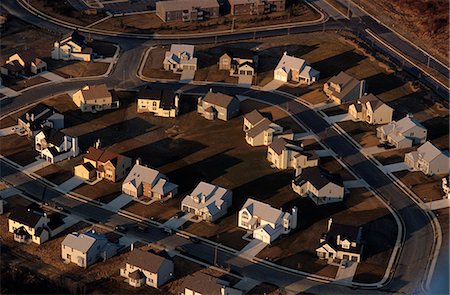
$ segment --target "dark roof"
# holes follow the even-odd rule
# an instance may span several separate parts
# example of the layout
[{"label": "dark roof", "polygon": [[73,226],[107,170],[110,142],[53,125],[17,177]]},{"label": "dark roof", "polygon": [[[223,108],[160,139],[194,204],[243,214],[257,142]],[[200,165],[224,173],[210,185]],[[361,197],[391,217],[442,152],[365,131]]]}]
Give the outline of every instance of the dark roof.
[{"label": "dark roof", "polygon": [[282,153],[283,149],[284,150],[287,143],[286,139],[282,138],[277,138],[271,143],[269,147],[276,153],[278,154],[278,155]]},{"label": "dark roof", "polygon": [[226,108],[230,105],[233,100],[237,102],[237,98],[218,92],[209,91],[202,100],[211,104],[225,108]]},{"label": "dark roof", "polygon": [[80,34],[78,30],[74,30],[63,37],[63,40],[70,37],[73,42],[80,46],[84,46],[86,45],[86,41],[85,37]]},{"label": "dark roof", "polygon": [[184,294],[185,287],[198,293],[212,295],[221,295],[221,290],[223,286],[218,281],[218,279],[212,276],[205,274],[201,272],[197,272],[193,274],[186,277],[182,284],[182,290]]},{"label": "dark roof", "polygon": [[[38,103],[38,104],[25,113],[19,117],[20,120],[26,123],[30,123],[31,130],[32,128],[39,127],[40,129],[40,124],[45,120],[55,113],[57,112],[51,107],[41,103]],[[31,115],[34,115],[35,119],[36,120],[32,123],[31,119]],[[41,117],[37,118],[37,116],[42,113],[45,113]],[[27,113],[30,117],[30,120],[27,120]]]},{"label": "dark roof", "polygon": [[250,67],[254,69],[254,65],[253,62],[249,62],[247,61],[243,63],[242,63],[239,65],[240,67],[245,65],[249,65]]},{"label": "dark roof", "polygon": [[321,167],[310,167],[302,169],[301,174],[296,177],[294,181],[295,184],[300,185],[308,181],[317,189],[320,189],[327,185],[330,182],[343,187],[343,182],[341,176],[338,174],[332,174],[323,168]]},{"label": "dark roof", "polygon": [[153,273],[157,273],[161,267],[162,263],[168,259],[159,255],[139,249],[135,249],[130,252],[127,259],[127,263],[131,265],[135,266]]},{"label": "dark roof", "polygon": [[138,99],[144,99],[159,100],[160,102],[160,107],[165,110],[170,110],[174,108],[175,108],[175,98],[177,94],[172,90],[170,89],[159,88],[155,87],[150,87],[152,88],[146,87],[148,88],[141,89],[138,94]]},{"label": "dark roof", "polygon": [[9,216],[9,219],[13,220],[21,224],[34,228],[39,221],[43,216],[44,212],[39,212],[30,208],[24,207],[18,207],[13,210]]},{"label": "dark roof", "polygon": [[312,151],[302,151],[301,154],[306,156],[308,160],[312,160],[319,159],[319,156],[315,150],[310,150]]},{"label": "dark roof", "polygon": [[55,214],[51,214],[49,217],[49,221],[47,224],[48,228],[52,229],[53,230],[63,225],[64,223],[63,218],[60,214],[56,213]]},{"label": "dark roof", "polygon": [[34,62],[38,57],[35,51],[31,49],[27,49],[29,50],[21,51],[20,53],[16,53],[27,63]]},{"label": "dark roof", "polygon": [[25,68],[16,60],[12,61],[1,66],[4,68],[8,70],[8,72],[16,73],[21,71],[21,70]]},{"label": "dark roof", "polygon": [[52,128],[48,128],[48,127],[43,129],[44,135],[45,133],[46,141],[49,143],[51,143],[56,146],[60,146],[64,141],[65,134],[62,132],[58,130]]},{"label": "dark roof", "polygon": [[[337,250],[341,250],[343,251],[356,253],[360,253],[361,247],[361,242],[359,239],[362,237],[358,237],[361,227],[354,226],[341,224],[332,222],[330,229],[325,235],[325,241],[332,247]],[[350,247],[350,249],[345,249],[337,245],[337,238],[338,234],[340,236],[340,240],[348,240],[351,242],[357,242],[356,247]]]},{"label": "dark roof", "polygon": [[95,170],[95,168],[92,164],[91,162],[87,162],[82,164],[85,168],[86,170],[91,171]]},{"label": "dark roof", "polygon": [[259,122],[265,118],[258,110],[253,110],[253,111],[244,115],[245,119],[247,120],[253,125],[257,124]]},{"label": "dark roof", "polygon": [[145,277],[143,273],[139,270],[136,270],[134,271],[130,273],[129,273],[128,277],[135,280],[141,279]]},{"label": "dark roof", "polygon": [[252,59],[256,54],[257,53],[253,51],[248,49],[240,48],[229,48],[221,55],[226,54],[233,58]]}]

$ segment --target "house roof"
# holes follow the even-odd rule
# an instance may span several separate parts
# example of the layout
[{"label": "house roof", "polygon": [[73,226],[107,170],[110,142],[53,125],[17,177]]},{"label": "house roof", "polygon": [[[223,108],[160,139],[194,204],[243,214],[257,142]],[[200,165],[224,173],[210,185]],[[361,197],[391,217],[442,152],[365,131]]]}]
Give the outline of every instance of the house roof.
[{"label": "house roof", "polygon": [[342,179],[339,174],[332,174],[328,172],[328,171],[321,167],[309,167],[303,169],[300,175],[295,178],[294,183],[298,185],[301,185],[306,182],[310,182],[316,189],[320,189],[330,183],[333,183],[337,185],[342,187],[343,185]]},{"label": "house roof", "polygon": [[153,273],[157,273],[164,262],[169,259],[150,252],[139,249],[135,249],[130,252],[127,258],[127,263],[131,265],[135,266]]},{"label": "house roof", "polygon": [[279,155],[282,154],[283,150],[289,150],[300,151],[301,148],[297,145],[296,145],[295,141],[290,140],[280,137],[278,138],[276,138],[269,146],[275,153]]},{"label": "house roof", "polygon": [[71,41],[80,46],[81,47],[85,46],[86,44],[86,40],[84,36],[80,34],[78,30],[75,30],[65,35],[62,40],[64,40],[69,39],[66,41]]},{"label": "house roof", "polygon": [[138,99],[160,100],[160,107],[165,110],[169,110],[175,108],[175,100],[177,95],[173,90],[165,88],[151,87],[152,88],[147,87],[142,89],[141,89],[138,94]]},{"label": "house roof", "polygon": [[136,270],[128,274],[128,277],[135,280],[141,279],[145,277],[145,276],[140,270]]},{"label": "house roof", "polygon": [[334,91],[333,90],[333,95],[339,98],[345,97],[345,96],[361,82],[357,79],[351,76],[344,72],[340,72],[338,75],[334,76],[328,80],[328,83],[331,83],[340,85],[341,90],[340,92]]},{"label": "house roof", "polygon": [[91,162],[85,162],[87,163],[83,163],[82,165],[86,170],[90,172],[90,171],[94,171],[95,169],[95,168],[92,164]]},{"label": "house roof", "polygon": [[[325,240],[333,249],[345,251],[345,252],[360,253],[361,248],[361,244],[359,240],[360,227],[348,225],[341,224],[332,222],[330,229],[325,235]],[[347,240],[350,242],[357,242],[356,247],[350,247],[350,249],[344,249],[341,245],[337,245],[337,238],[338,234],[340,236],[340,240]]]},{"label": "house roof", "polygon": [[129,183],[133,184],[136,188],[140,186],[143,182],[150,184],[152,192],[153,191],[164,195],[173,190],[178,186],[172,183],[171,183],[166,180],[167,177],[163,174],[156,170],[136,163],[131,170],[123,182],[124,184]]},{"label": "house roof", "polygon": [[[170,51],[165,52],[165,58],[164,62],[173,62],[179,64],[179,63],[188,64],[196,64],[197,60],[198,59],[193,57],[194,53],[194,46],[192,45],[180,44],[172,44],[170,48]],[[187,61],[183,61],[180,57],[184,57],[183,56],[187,57]],[[160,1],[156,3],[165,3],[168,1]],[[182,1],[185,2],[187,1]]]},{"label": "house roof", "polygon": [[85,100],[86,101],[90,101],[98,99],[104,99],[102,98],[112,99],[111,93],[109,92],[107,87],[106,84],[97,84],[99,85],[94,85],[86,86],[81,89],[82,94]]},{"label": "house roof", "polygon": [[417,151],[422,159],[423,159],[428,162],[430,162],[440,155],[442,154],[446,156],[448,155],[446,155],[429,141],[427,141],[417,149]]},{"label": "house roof", "polygon": [[22,207],[16,207],[11,213],[8,218],[17,222],[24,225],[34,228],[42,217],[44,216],[44,212],[42,211],[33,210],[32,208]]},{"label": "house roof", "polygon": [[[30,120],[32,115],[34,115],[35,119],[41,121],[46,119],[55,113],[57,112],[51,107],[41,103],[39,103],[18,118],[24,122],[30,122],[27,118],[27,114],[28,114],[30,118]],[[46,112],[45,115],[41,116],[42,117],[37,118],[39,114]]]},{"label": "house roof", "polygon": [[37,53],[32,49],[27,49],[29,50],[22,51],[17,53],[24,62],[29,63],[37,61],[39,59]]},{"label": "house roof", "polygon": [[64,143],[64,139],[66,135],[62,132],[58,130],[51,128],[47,127],[42,130],[43,134],[44,133],[47,143],[50,143],[56,146],[59,146]]},{"label": "house roof", "polygon": [[106,237],[104,235],[98,234],[92,230],[89,231],[84,233],[79,233],[75,232],[67,235],[63,241],[62,240],[62,245],[75,249],[83,253],[85,253],[89,251],[89,250],[92,246],[97,240],[106,240]]},{"label": "house roof", "polygon": [[221,289],[225,286],[219,283],[221,282],[216,278],[212,276],[205,274],[201,272],[196,272],[190,275],[185,278],[182,284],[181,290],[183,293],[186,288],[194,291],[201,294],[216,295],[222,295]]},{"label": "house roof", "polygon": [[282,69],[287,73],[288,73],[293,69],[295,69],[301,71],[307,64],[305,60],[292,56],[290,56],[285,52],[279,62],[275,69]]},{"label": "house roof", "polygon": [[268,204],[261,202],[251,198],[248,198],[247,200],[241,209],[241,210],[246,209],[247,209],[252,216],[256,216],[265,221],[275,224],[281,219],[282,219],[285,214],[282,210],[274,208]]},{"label": "house roof", "polygon": [[16,60],[11,61],[1,66],[4,68],[8,70],[8,72],[16,73],[20,71],[25,68]]},{"label": "house roof", "polygon": [[226,108],[231,104],[233,100],[237,101],[237,98],[218,92],[209,91],[205,96],[203,99],[204,102],[207,102],[216,106],[220,106],[221,107]]},{"label": "house roof", "polygon": [[169,1],[160,1],[156,2],[156,7],[160,6],[164,7],[165,10],[170,11],[190,10],[194,7],[209,8],[215,8],[215,7],[219,8],[219,4],[218,4],[217,0],[192,0],[188,1],[182,0],[173,0]]},{"label": "house roof", "polygon": [[213,216],[220,211],[219,208],[223,202],[223,197],[230,191],[226,189],[219,186],[208,183],[201,181],[196,187],[191,194],[190,194],[183,199],[182,203],[190,207],[199,209],[202,208],[206,208],[211,215]]},{"label": "house roof", "polygon": [[257,110],[253,110],[253,111],[244,115],[244,117],[250,124],[255,125],[259,122],[263,120],[265,117]]},{"label": "house roof", "polygon": [[271,128],[271,127],[278,126],[277,124],[270,121],[269,119],[265,118],[263,120],[258,123],[254,127],[247,131],[247,135],[250,137],[254,137],[267,130]]},{"label": "house roof", "polygon": [[372,94],[367,94],[369,95],[365,95],[360,98],[360,102],[363,104],[367,104],[368,103],[370,104],[373,111],[377,110],[379,108],[384,105],[385,105],[378,97]]},{"label": "house roof", "polygon": [[402,119],[396,122],[395,121],[390,123],[391,124],[392,124],[395,126],[394,131],[401,134],[405,133],[412,128],[417,126],[418,127],[425,129],[426,129],[424,126],[419,123],[416,119],[411,116],[407,115]]}]

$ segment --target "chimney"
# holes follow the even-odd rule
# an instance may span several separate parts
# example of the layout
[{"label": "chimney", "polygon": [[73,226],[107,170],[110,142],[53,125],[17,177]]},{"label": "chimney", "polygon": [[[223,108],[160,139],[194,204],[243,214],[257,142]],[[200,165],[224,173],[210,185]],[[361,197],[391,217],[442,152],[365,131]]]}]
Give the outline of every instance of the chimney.
[{"label": "chimney", "polygon": [[179,95],[177,94],[175,94],[175,107],[177,112],[178,112],[179,104]]},{"label": "chimney", "polygon": [[203,193],[201,196],[201,202],[204,203],[206,202],[206,197]]},{"label": "chimney", "polygon": [[72,145],[71,150],[72,148],[72,153],[73,157],[77,156],[79,154],[78,139],[77,137],[72,137]]},{"label": "chimney", "polygon": [[363,79],[360,83],[360,90],[359,97],[362,97],[363,95],[366,91],[366,81],[364,80]]},{"label": "chimney", "polygon": [[328,221],[327,231],[330,231],[331,226],[333,221],[331,217]]},{"label": "chimney", "polygon": [[100,139],[97,139],[96,144],[95,142],[95,147],[96,149],[100,149],[101,143]]},{"label": "chimney", "polygon": [[140,158],[137,158],[136,161],[136,165],[140,165]]},{"label": "chimney", "polygon": [[35,116],[33,112],[31,115],[31,122],[34,122],[35,118]]},{"label": "chimney", "polygon": [[339,245],[341,244],[340,241],[341,243],[340,236],[341,235],[337,235],[337,245]]},{"label": "chimney", "polygon": [[283,56],[286,56],[287,55],[287,51],[284,51]]},{"label": "chimney", "polygon": [[69,146],[68,137],[66,134],[64,137],[64,151],[68,151],[69,150]]},{"label": "chimney", "polygon": [[212,87],[211,89],[210,87],[209,92],[212,93],[213,91]]},{"label": "chimney", "polygon": [[131,243],[130,247],[130,251],[133,251],[134,249],[134,243]]},{"label": "chimney", "polygon": [[28,113],[26,113],[26,120],[29,121],[30,121],[30,114]]},{"label": "chimney", "polygon": [[298,210],[296,206],[294,206],[291,211],[292,213],[291,212],[292,217],[291,224],[291,228],[294,229],[297,227]]}]

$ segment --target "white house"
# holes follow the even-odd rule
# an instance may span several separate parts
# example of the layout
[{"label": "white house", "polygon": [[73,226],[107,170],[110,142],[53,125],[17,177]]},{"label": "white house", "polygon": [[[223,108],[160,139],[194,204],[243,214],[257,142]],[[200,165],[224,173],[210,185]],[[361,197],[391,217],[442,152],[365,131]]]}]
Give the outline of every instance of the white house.
[{"label": "white house", "polygon": [[54,43],[54,47],[51,53],[52,59],[59,60],[70,60],[91,61],[94,55],[92,49],[93,48],[88,47],[85,37],[79,34],[80,33],[76,30],[63,37],[62,40],[57,41]]},{"label": "white house", "polygon": [[361,242],[362,236],[362,227],[358,227],[334,223],[331,217],[328,222],[327,232],[323,234],[322,238],[320,240],[320,244],[316,251],[317,256],[321,259],[329,260],[327,262],[332,262],[335,258],[344,261],[361,262],[364,247]]},{"label": "white house", "polygon": [[253,239],[258,239],[265,243],[269,244],[278,238],[281,234],[288,234],[291,230],[296,228],[297,224],[297,207],[292,208],[292,213],[284,212],[279,209],[274,208],[267,204],[253,199],[249,198],[238,213],[238,226],[252,232]]},{"label": "white house", "polygon": [[291,81],[309,85],[317,81],[319,78],[320,72],[314,69],[304,60],[293,56],[289,56],[285,51],[274,71],[274,79],[279,81],[286,82]]},{"label": "white house", "polygon": [[167,200],[177,194],[178,189],[178,185],[170,182],[169,181],[167,176],[154,169],[141,165],[139,159],[129,173],[123,182],[122,187],[122,192],[136,198],[147,198],[153,200]]},{"label": "white house", "polygon": [[45,159],[51,163],[55,163],[72,157],[75,157],[79,154],[78,139],[77,137],[72,137],[58,130],[51,128],[45,128],[35,136],[35,147],[36,151],[40,152],[40,157]]},{"label": "white house", "polygon": [[409,114],[402,119],[398,121],[393,121],[386,125],[381,126],[377,128],[377,136],[381,142],[388,142],[394,145],[398,148],[406,148],[416,144],[423,143],[427,140],[427,129],[424,127],[416,120]]},{"label": "white house", "polygon": [[106,237],[102,234],[98,233],[93,229],[83,233],[79,233],[75,232],[67,235],[61,244],[61,256],[64,261],[73,263],[81,267],[87,268],[89,266],[100,260],[105,260],[113,256],[117,253],[119,246],[108,241]]},{"label": "white house", "polygon": [[38,104],[19,117],[17,123],[20,128],[24,130],[28,137],[32,138],[45,127],[49,127],[55,129],[60,129],[64,128],[64,115],[59,113],[53,108],[42,103],[38,103]]},{"label": "white house", "polygon": [[168,117],[176,117],[179,112],[179,94],[170,89],[151,87],[152,88],[147,87],[140,90],[138,94],[137,105],[137,112],[139,113],[152,112],[155,116]]},{"label": "white house", "polygon": [[155,253],[138,249],[134,249],[129,254],[127,258],[125,267],[120,269],[120,275],[128,279],[129,286],[140,287],[146,285],[156,288],[160,287],[173,278],[174,274],[174,264],[172,260],[166,257],[161,256]]},{"label": "white house", "polygon": [[341,104],[358,100],[361,97],[366,93],[366,84],[365,80],[359,80],[349,75],[344,72],[340,72],[338,75],[334,76],[327,81],[324,85],[323,89],[328,98],[338,104]]},{"label": "white house", "polygon": [[379,98],[372,94],[362,96],[356,103],[350,105],[348,109],[348,113],[352,116],[354,120],[363,121],[373,125],[380,124],[386,124],[391,122],[393,114],[393,109],[381,101]]},{"label": "white house", "polygon": [[409,168],[414,171],[422,171],[425,175],[442,174],[448,174],[450,167],[449,159],[448,155],[444,153],[431,143],[428,141],[422,145],[415,151],[405,154],[404,161]]},{"label": "white house", "polygon": [[82,112],[90,112],[95,113],[99,111],[102,111],[111,109],[115,109],[119,108],[119,100],[111,94],[108,90],[106,84],[100,84],[96,85],[87,85],[73,94],[72,97],[74,103],[79,107]]},{"label": "white house", "polygon": [[273,166],[279,169],[287,169],[291,168],[296,169],[300,169],[308,167],[313,167],[318,165],[319,157],[315,151],[303,151],[303,147],[296,142],[291,140],[286,139],[282,137],[278,137],[268,146],[267,155],[267,160],[273,164]]},{"label": "white house", "polygon": [[214,222],[227,213],[228,209],[232,204],[232,191],[215,185],[203,182],[200,182],[190,195],[186,196],[182,201],[181,206],[181,211],[192,213],[202,219],[210,222]]},{"label": "white house", "polygon": [[252,146],[267,146],[271,144],[274,139],[278,137],[283,137],[292,140],[293,138],[293,133],[289,131],[284,133],[282,127],[267,118],[265,118],[259,111],[255,110],[245,115],[244,116],[243,129],[245,132],[245,138],[247,143]]},{"label": "white house", "polygon": [[244,115],[243,124],[243,131],[246,132],[254,127],[259,123],[265,118],[258,110],[253,110],[253,111]]},{"label": "white house", "polygon": [[302,197],[309,197],[316,205],[320,205],[342,201],[344,197],[344,186],[341,177],[337,174],[332,174],[320,167],[309,167],[301,170],[301,172],[292,182],[292,187],[294,191]]},{"label": "white house", "polygon": [[210,91],[203,97],[199,97],[197,108],[197,112],[205,118],[209,120],[219,119],[225,121],[227,121],[232,118],[239,114],[240,106],[240,101],[234,96],[230,96],[222,93]]},{"label": "white house", "polygon": [[168,71],[172,71],[175,73],[180,73],[185,70],[190,71],[195,71],[197,68],[197,58],[194,57],[194,45],[176,44],[172,44],[169,51],[165,52],[165,57],[163,61],[163,68]]}]

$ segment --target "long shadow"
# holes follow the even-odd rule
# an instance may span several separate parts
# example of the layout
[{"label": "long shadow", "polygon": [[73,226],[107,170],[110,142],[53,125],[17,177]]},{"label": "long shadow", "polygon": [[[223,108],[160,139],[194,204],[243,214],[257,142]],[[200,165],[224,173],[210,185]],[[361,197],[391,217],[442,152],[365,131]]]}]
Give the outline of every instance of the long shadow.
[{"label": "long shadow", "polygon": [[330,77],[337,74],[342,71],[349,69],[357,65],[366,58],[366,57],[351,50],[339,54],[314,63],[310,66],[319,71],[320,71],[320,77],[321,79]]},{"label": "long shadow", "polygon": [[404,83],[404,81],[393,73],[389,74],[381,73],[376,74],[365,79],[368,86],[368,92],[372,93],[375,95],[377,95],[402,86]]},{"label": "long shadow", "polygon": [[124,155],[135,158],[141,158],[142,162],[148,164],[149,166],[157,168],[167,164],[175,162],[184,158],[207,147],[207,146],[199,142],[182,139],[170,138],[165,138],[160,140],[138,148],[130,150],[124,153]]},{"label": "long shadow", "polygon": [[427,130],[428,141],[429,140],[433,140],[448,134],[449,118],[448,114],[447,116],[443,117],[435,117],[421,123]]}]

